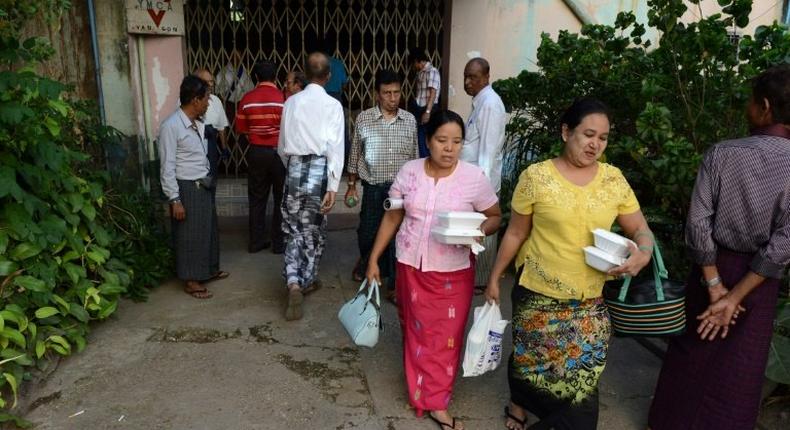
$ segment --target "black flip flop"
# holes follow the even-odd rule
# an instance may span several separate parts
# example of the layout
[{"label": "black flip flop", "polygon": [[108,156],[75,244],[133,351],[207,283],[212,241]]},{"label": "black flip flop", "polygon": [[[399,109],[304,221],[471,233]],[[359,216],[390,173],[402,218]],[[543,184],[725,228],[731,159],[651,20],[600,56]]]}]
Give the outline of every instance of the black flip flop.
[{"label": "black flip flop", "polygon": [[521,426],[521,430],[526,430],[527,420],[526,414],[523,419],[520,419],[512,414],[510,410],[509,406],[505,406],[504,411],[506,417],[513,420],[514,421],[520,426]]},{"label": "black flip flop", "polygon": [[456,418],[452,416],[452,424],[446,423],[443,422],[433,416],[429,413],[426,415],[439,426],[440,430],[444,430],[449,428],[451,430],[456,429],[455,425],[456,423]]}]

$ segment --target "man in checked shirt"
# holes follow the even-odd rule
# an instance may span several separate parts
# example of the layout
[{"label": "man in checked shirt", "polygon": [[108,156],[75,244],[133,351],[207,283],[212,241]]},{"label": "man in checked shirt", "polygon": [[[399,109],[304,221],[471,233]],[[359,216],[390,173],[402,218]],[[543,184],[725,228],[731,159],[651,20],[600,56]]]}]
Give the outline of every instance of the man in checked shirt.
[{"label": "man in checked shirt", "polygon": [[[411,113],[399,108],[401,97],[401,78],[392,70],[379,70],[375,77],[375,85],[377,105],[360,113],[357,118],[348,165],[348,190],[345,197],[346,204],[352,207],[351,201],[360,199],[356,181],[361,180],[363,191],[359,226],[357,231],[360,259],[353,272],[354,280],[361,281],[364,277],[364,272],[380,224],[384,214],[383,203],[388,196],[389,189],[397,173],[403,164],[418,157],[417,126],[415,118]],[[394,276],[395,260],[394,244],[392,242],[379,261],[382,277]],[[395,286],[391,278],[388,285]]]}]

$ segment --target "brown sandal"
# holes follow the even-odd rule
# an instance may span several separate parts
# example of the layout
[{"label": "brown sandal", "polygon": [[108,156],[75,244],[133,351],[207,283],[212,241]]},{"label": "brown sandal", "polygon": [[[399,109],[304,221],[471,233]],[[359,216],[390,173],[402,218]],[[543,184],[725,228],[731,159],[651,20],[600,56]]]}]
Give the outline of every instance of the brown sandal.
[{"label": "brown sandal", "polygon": [[520,419],[514,415],[511,411],[509,406],[505,406],[504,411],[506,418],[511,420],[519,427],[506,427],[515,430],[525,430],[527,425],[527,415],[522,419]]},{"label": "brown sandal", "polygon": [[[188,281],[184,287],[184,292],[190,295],[194,298],[199,299],[208,299],[213,297],[213,294],[205,287],[198,283],[193,281]],[[197,285],[197,287],[194,286]]]},{"label": "brown sandal", "polygon": [[302,290],[302,294],[305,296],[315,292],[322,288],[323,285],[321,280],[320,279],[316,279],[307,287]]},{"label": "brown sandal", "polygon": [[219,270],[221,271],[216,272],[212,277],[202,282],[206,283],[224,279],[230,276],[230,273],[225,271]]}]

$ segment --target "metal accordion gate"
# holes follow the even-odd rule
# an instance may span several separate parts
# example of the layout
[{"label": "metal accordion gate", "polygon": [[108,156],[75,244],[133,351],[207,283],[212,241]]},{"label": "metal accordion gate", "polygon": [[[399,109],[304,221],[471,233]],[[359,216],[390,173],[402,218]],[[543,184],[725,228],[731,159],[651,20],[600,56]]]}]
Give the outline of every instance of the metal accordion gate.
[{"label": "metal accordion gate", "polygon": [[[404,77],[409,76],[407,63],[408,49],[419,46],[425,49],[434,66],[441,68],[444,31],[445,0],[188,0],[185,5],[187,67],[191,71],[204,67],[216,74],[229,65],[242,68],[248,74],[255,61],[271,60],[278,64],[278,78],[281,89],[288,71],[301,70],[308,53],[328,47],[345,65],[349,80],[344,96],[349,137],[358,111],[374,106],[373,84],[375,72],[381,68],[389,68],[400,72]],[[231,131],[231,157],[220,166],[221,173],[237,177],[246,173],[246,146],[237,144],[236,133]],[[404,101],[412,94],[413,80],[406,78],[403,87]]]}]

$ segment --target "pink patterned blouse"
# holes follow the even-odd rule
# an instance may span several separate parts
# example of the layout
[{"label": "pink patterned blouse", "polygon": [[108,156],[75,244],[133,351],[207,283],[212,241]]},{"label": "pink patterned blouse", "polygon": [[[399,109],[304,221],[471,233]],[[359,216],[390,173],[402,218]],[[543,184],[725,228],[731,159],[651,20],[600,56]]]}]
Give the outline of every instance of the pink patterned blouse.
[{"label": "pink patterned blouse", "polygon": [[390,199],[404,199],[405,216],[396,237],[396,255],[398,261],[423,271],[451,272],[468,268],[470,264],[470,248],[466,246],[448,245],[437,242],[432,236],[431,230],[438,222],[437,213],[451,211],[485,211],[497,203],[497,197],[489,181],[479,167],[460,161],[451,175],[436,181],[425,173],[425,158],[409,161],[400,169],[389,191]]}]

